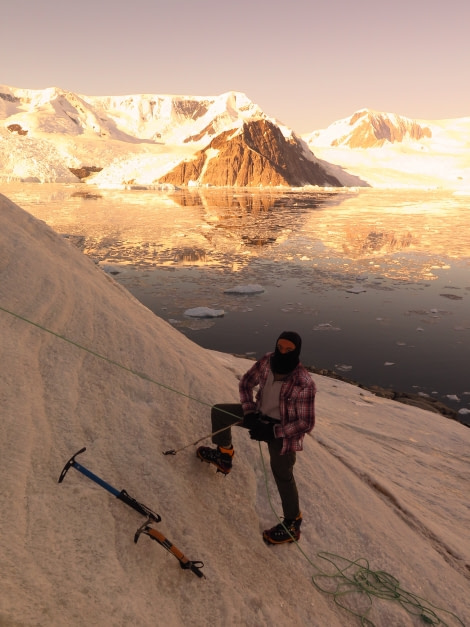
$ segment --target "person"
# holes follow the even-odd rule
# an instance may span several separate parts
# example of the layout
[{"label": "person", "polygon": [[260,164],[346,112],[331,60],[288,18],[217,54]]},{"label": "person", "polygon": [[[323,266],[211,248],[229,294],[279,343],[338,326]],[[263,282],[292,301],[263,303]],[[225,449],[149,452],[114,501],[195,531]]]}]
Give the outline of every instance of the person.
[{"label": "person", "polygon": [[[237,425],[249,430],[251,439],[267,443],[271,470],[280,496],[283,513],[283,522],[263,532],[263,539],[270,544],[277,544],[299,540],[302,517],[299,505],[299,495],[293,471],[296,460],[296,452],[303,450],[303,437],[313,429],[315,422],[315,404],[316,387],[312,377],[300,361],[302,340],[297,332],[285,331],[278,336],[274,352],[267,353],[250,368],[242,377],[239,384],[240,404],[215,404],[211,409],[212,433],[212,443],[217,445],[216,449],[205,446],[199,447],[196,453],[199,459],[215,466],[218,471],[226,475],[231,471],[234,454],[231,426]],[[255,397],[253,392],[258,385]]]}]

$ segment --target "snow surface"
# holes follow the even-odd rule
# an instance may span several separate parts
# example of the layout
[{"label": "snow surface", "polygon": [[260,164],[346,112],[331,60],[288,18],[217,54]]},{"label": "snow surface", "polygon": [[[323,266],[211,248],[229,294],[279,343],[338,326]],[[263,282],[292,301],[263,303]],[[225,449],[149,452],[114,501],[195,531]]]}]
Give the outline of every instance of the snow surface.
[{"label": "snow surface", "polygon": [[[367,594],[351,593],[336,598],[314,586],[312,575],[338,573],[326,556],[343,570],[350,560],[368,560],[347,570],[360,581],[371,571],[388,573],[387,581],[399,583],[398,596],[403,601],[403,590],[418,596],[428,618],[435,612],[446,625],[470,624],[469,591],[470,548],[469,531],[470,429],[441,416],[384,399],[343,382],[317,376],[317,424],[298,457],[296,472],[304,518],[303,533],[298,546],[265,547],[260,531],[276,522],[281,507],[269,473],[265,475],[266,447],[251,441],[243,430],[234,430],[235,455],[233,472],[226,478],[197,460],[193,443],[210,433],[210,404],[238,399],[238,378],[253,362],[200,348],[141,304],[105,272],[47,226],[0,195],[0,308],[2,371],[0,394],[2,400],[1,447],[0,624],[9,626],[208,625],[343,627],[361,622],[337,603],[367,606]],[[203,560],[205,580],[180,567],[176,559],[145,535],[135,545],[134,534],[144,518],[72,467],[60,485],[57,480],[67,460],[84,445],[88,448],[78,461],[118,490],[123,489],[163,517],[156,527],[191,560]],[[377,626],[423,625],[414,605],[373,596],[369,619]],[[335,587],[335,579],[317,579],[322,588]],[[170,448],[178,451],[176,455],[161,455]]]}]

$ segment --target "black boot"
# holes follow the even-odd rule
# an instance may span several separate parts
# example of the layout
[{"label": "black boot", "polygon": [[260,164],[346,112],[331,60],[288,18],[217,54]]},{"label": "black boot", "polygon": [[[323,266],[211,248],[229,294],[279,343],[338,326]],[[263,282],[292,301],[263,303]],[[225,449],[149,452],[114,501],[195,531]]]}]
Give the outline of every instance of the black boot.
[{"label": "black boot", "polygon": [[232,459],[234,455],[233,447],[229,449],[218,446],[216,449],[202,446],[197,449],[196,453],[199,459],[216,466],[218,471],[226,475],[232,470]]},{"label": "black boot", "polygon": [[284,519],[283,522],[263,532],[263,538],[266,543],[271,544],[277,544],[294,542],[299,540],[301,534],[300,529],[302,522],[302,515],[300,514],[294,519]]}]

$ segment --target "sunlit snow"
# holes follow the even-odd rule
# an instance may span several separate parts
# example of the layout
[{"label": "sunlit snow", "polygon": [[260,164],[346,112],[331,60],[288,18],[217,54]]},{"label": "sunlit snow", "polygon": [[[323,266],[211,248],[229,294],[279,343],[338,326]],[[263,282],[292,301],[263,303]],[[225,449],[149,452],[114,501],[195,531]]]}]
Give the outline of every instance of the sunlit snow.
[{"label": "sunlit snow", "polygon": [[[304,520],[299,546],[265,547],[260,532],[277,522],[280,506],[266,459],[268,453],[238,428],[233,435],[236,452],[232,473],[224,478],[196,458],[194,442],[209,442],[211,403],[237,401],[239,377],[253,362],[200,348],[142,305],[105,272],[47,226],[0,195],[0,240],[1,450],[0,623],[7,625],[132,625],[140,627],[155,625],[308,625],[313,627],[361,625],[359,614],[378,627],[422,625],[423,617],[453,627],[470,623],[468,596],[470,556],[468,502],[470,429],[436,414],[396,403],[340,381],[317,376],[316,426],[298,457],[296,472]],[[144,535],[136,545],[133,536],[146,519],[81,474],[70,470],[62,484],[57,481],[66,461],[84,445],[88,449],[78,460],[97,475],[159,513],[162,521],[154,526],[191,560],[203,561],[204,580],[181,568],[175,558]],[[376,588],[379,577],[387,591],[370,592],[369,582]],[[165,457],[166,450],[180,451]]]}]

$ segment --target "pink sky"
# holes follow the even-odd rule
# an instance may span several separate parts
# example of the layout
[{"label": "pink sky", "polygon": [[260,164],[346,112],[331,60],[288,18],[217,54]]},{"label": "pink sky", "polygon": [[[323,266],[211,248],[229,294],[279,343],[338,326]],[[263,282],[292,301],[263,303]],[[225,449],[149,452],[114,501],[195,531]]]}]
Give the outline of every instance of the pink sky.
[{"label": "pink sky", "polygon": [[364,107],[426,120],[470,116],[468,80],[470,60],[470,40],[467,32],[470,21],[470,5],[462,0],[397,0],[393,3],[359,0],[353,4],[345,0],[319,0],[309,3],[290,3],[277,0],[241,0],[226,5],[214,0],[179,0],[135,0],[131,3],[120,0],[82,1],[79,5],[61,0],[43,0],[35,4],[28,0],[8,0],[2,11],[5,28],[0,41],[2,64],[0,82],[11,86],[38,89],[56,86],[86,95],[113,95],[137,93],[215,95],[232,90],[243,92],[266,112],[302,134],[319,129]]}]

